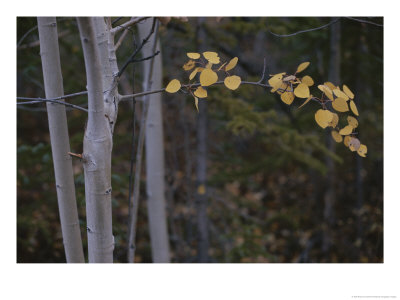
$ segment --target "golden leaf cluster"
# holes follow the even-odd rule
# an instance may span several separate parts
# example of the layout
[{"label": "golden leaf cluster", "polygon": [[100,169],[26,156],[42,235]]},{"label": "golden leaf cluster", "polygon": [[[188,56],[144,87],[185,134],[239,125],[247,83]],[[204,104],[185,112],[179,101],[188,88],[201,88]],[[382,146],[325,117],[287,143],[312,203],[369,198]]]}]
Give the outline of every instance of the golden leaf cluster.
[{"label": "golden leaf cluster", "polygon": [[[172,79],[168,84],[165,90],[169,93],[175,93],[184,88],[194,97],[195,106],[198,112],[198,104],[199,98],[203,99],[208,96],[207,89],[210,86],[218,82],[220,75],[217,73],[222,73],[225,77],[223,82],[226,87],[231,90],[236,90],[242,82],[240,77],[236,75],[232,75],[228,72],[235,68],[238,62],[238,58],[235,57],[228,61],[222,63],[218,53],[211,51],[206,51],[202,53],[192,52],[187,53],[188,61],[181,67],[186,71],[191,71],[188,77],[189,83],[183,86],[178,79]],[[199,81],[190,82],[195,79]]]}]

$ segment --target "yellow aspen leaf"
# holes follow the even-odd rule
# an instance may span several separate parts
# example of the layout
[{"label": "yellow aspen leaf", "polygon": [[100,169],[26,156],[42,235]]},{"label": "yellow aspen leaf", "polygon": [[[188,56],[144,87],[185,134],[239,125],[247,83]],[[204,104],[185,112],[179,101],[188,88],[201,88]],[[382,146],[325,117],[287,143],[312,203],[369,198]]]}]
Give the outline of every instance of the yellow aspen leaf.
[{"label": "yellow aspen leaf", "polygon": [[342,98],[336,98],[332,103],[332,107],[337,111],[341,112],[345,112],[349,111],[348,105],[346,100]]},{"label": "yellow aspen leaf", "polygon": [[335,142],[339,143],[342,142],[343,138],[342,135],[339,134],[336,130],[332,130],[331,133],[332,137],[335,141]]},{"label": "yellow aspen leaf", "polygon": [[349,143],[349,149],[353,152],[358,150],[361,144],[359,140],[357,138],[351,137]]},{"label": "yellow aspen leaf", "polygon": [[283,82],[288,82],[292,81],[293,82],[296,78],[296,76],[292,75],[288,75],[290,76],[286,76],[283,80]]},{"label": "yellow aspen leaf", "polygon": [[367,150],[367,146],[363,144],[361,144],[357,151],[358,154],[363,157],[366,157]]},{"label": "yellow aspen leaf", "polygon": [[333,115],[331,112],[327,110],[319,109],[315,114],[315,119],[317,123],[320,127],[324,128],[328,127],[330,122],[332,121]]},{"label": "yellow aspen leaf", "polygon": [[304,62],[300,64],[297,69],[296,73],[302,72],[304,70],[309,66],[310,62]]},{"label": "yellow aspen leaf", "polygon": [[184,64],[183,69],[186,71],[190,70],[195,66],[195,62],[193,60],[189,60],[188,62]]},{"label": "yellow aspen leaf", "polygon": [[336,113],[332,113],[332,120],[328,123],[328,127],[329,126],[333,128],[335,128],[337,126],[339,119],[338,115]]},{"label": "yellow aspen leaf", "polygon": [[353,127],[349,125],[346,126],[339,131],[339,134],[344,135],[348,135],[352,133],[353,129]]},{"label": "yellow aspen leaf", "polygon": [[309,87],[305,84],[304,83],[300,83],[294,90],[295,97],[296,96],[300,98],[308,98],[310,95]]},{"label": "yellow aspen leaf", "polygon": [[325,82],[324,85],[328,87],[332,90],[337,89],[337,88],[333,83],[329,82]]},{"label": "yellow aspen leaf", "polygon": [[276,91],[276,89],[277,89],[281,86],[282,82],[283,75],[287,74],[284,71],[283,73],[279,73],[272,76],[268,81],[269,85]]},{"label": "yellow aspen leaf", "polygon": [[357,119],[351,116],[348,116],[347,118],[348,124],[354,128],[357,128],[358,127],[358,123]]},{"label": "yellow aspen leaf", "polygon": [[301,82],[307,85],[308,86],[312,86],[314,83],[313,79],[309,76],[308,75],[304,76],[301,80]]},{"label": "yellow aspen leaf", "polygon": [[353,113],[357,116],[359,116],[358,110],[354,101],[352,100],[350,100],[350,108]]},{"label": "yellow aspen leaf", "polygon": [[197,112],[199,112],[198,103],[198,98],[197,97],[193,97],[195,98],[195,106],[197,110]]},{"label": "yellow aspen leaf", "polygon": [[232,90],[235,90],[240,86],[241,82],[241,78],[239,76],[233,75],[234,76],[229,76],[225,78],[224,83],[226,87]]},{"label": "yellow aspen leaf", "polygon": [[200,195],[204,195],[206,193],[206,189],[204,184],[200,184],[202,185],[199,185],[197,189],[197,193]]},{"label": "yellow aspen leaf", "polygon": [[170,81],[166,88],[166,91],[170,93],[174,93],[178,91],[181,87],[181,84],[179,80],[175,79],[174,79]]},{"label": "yellow aspen leaf", "polygon": [[328,86],[324,85],[318,85],[318,87],[331,101],[335,100],[333,98],[333,96],[331,89]]},{"label": "yellow aspen leaf", "polygon": [[210,62],[213,64],[219,64],[220,62],[220,58],[219,58],[217,53],[216,52],[206,51],[207,52],[203,52],[203,56]]},{"label": "yellow aspen leaf", "polygon": [[294,94],[292,93],[294,92],[285,92],[281,94],[281,97],[280,95],[282,101],[288,105],[290,105],[292,103],[295,98]]},{"label": "yellow aspen leaf", "polygon": [[200,54],[198,53],[187,53],[187,56],[192,59],[199,59],[200,58]]},{"label": "yellow aspen leaf", "polygon": [[191,73],[189,76],[189,80],[191,80],[195,77],[198,72],[203,70],[205,68],[200,67],[196,67]]},{"label": "yellow aspen leaf", "polygon": [[341,89],[335,88],[337,89],[333,89],[333,93],[337,96],[335,97],[342,98],[347,101],[348,99],[349,101],[349,98],[345,93],[340,90]]},{"label": "yellow aspen leaf", "polygon": [[209,86],[213,84],[218,81],[218,77],[217,73],[210,69],[205,69],[201,72],[200,77],[200,84],[203,86]]},{"label": "yellow aspen leaf", "polygon": [[313,95],[311,95],[303,102],[304,103],[297,108],[299,109],[307,104],[313,97]]},{"label": "yellow aspen leaf", "polygon": [[351,99],[354,99],[354,95],[350,89],[344,84],[343,85],[343,90],[346,95]]},{"label": "yellow aspen leaf", "polygon": [[349,147],[349,143],[351,138],[350,136],[345,136],[343,142],[346,147]]},{"label": "yellow aspen leaf", "polygon": [[203,98],[207,97],[207,90],[206,90],[202,87],[201,86],[199,87],[195,90],[194,95],[199,98]]},{"label": "yellow aspen leaf", "polygon": [[219,71],[228,63],[226,62],[222,64],[217,70],[218,71]]},{"label": "yellow aspen leaf", "polygon": [[232,58],[226,66],[225,69],[225,71],[228,71],[232,69],[236,66],[238,61],[238,57],[233,57],[235,58]]}]

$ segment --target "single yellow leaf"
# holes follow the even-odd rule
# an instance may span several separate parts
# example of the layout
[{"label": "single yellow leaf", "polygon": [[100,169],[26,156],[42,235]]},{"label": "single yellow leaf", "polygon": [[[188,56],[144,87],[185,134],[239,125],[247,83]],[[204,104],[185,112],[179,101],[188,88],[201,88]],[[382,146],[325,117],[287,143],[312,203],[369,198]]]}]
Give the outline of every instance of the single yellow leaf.
[{"label": "single yellow leaf", "polygon": [[181,87],[181,84],[179,80],[175,79],[174,79],[170,81],[166,88],[166,91],[170,93],[174,93],[178,91]]},{"label": "single yellow leaf", "polygon": [[195,77],[198,72],[203,70],[205,68],[200,67],[196,67],[191,73],[189,76],[189,80],[191,80]]},{"label": "single yellow leaf", "polygon": [[305,84],[304,83],[300,83],[294,90],[295,97],[296,96],[300,98],[308,98],[310,95],[309,87]]},{"label": "single yellow leaf", "polygon": [[195,97],[195,106],[197,110],[197,112],[199,112],[198,103],[198,99],[199,98]]},{"label": "single yellow leaf", "polygon": [[324,85],[318,85],[318,87],[331,101],[335,100],[333,98],[333,96],[331,89],[328,86]]},{"label": "single yellow leaf", "polygon": [[201,72],[200,77],[200,84],[203,86],[209,86],[213,84],[218,81],[218,77],[217,73],[210,69],[205,69]]},{"label": "single yellow leaf", "polygon": [[354,128],[357,128],[358,127],[358,123],[357,119],[351,116],[348,116],[347,118],[348,124]]},{"label": "single yellow leaf", "polygon": [[228,71],[232,69],[236,66],[238,61],[238,57],[233,57],[235,58],[232,58],[226,66],[225,69],[225,71]]},{"label": "single yellow leaf", "polygon": [[346,126],[339,131],[339,134],[344,135],[348,135],[352,133],[353,129],[353,127],[349,125]]},{"label": "single yellow leaf", "polygon": [[332,107],[337,111],[341,112],[345,112],[349,111],[348,105],[345,99],[341,98],[336,98],[332,103]]},{"label": "single yellow leaf", "polygon": [[358,150],[361,144],[359,140],[357,138],[351,137],[349,143],[349,149],[353,152]]},{"label": "single yellow leaf", "polygon": [[343,142],[346,147],[349,147],[349,145],[351,138],[350,136],[345,136]]},{"label": "single yellow leaf", "polygon": [[332,130],[331,133],[333,139],[338,143],[342,142],[343,138],[336,130]]},{"label": "single yellow leaf", "polygon": [[333,128],[335,128],[337,126],[339,119],[338,115],[336,113],[332,113],[332,120],[328,123],[328,127],[329,126]]},{"label": "single yellow leaf", "polygon": [[203,55],[210,63],[215,64],[219,64],[220,62],[220,58],[219,58],[217,53],[216,52],[212,52],[208,51],[207,52],[203,52]]},{"label": "single yellow leaf", "polygon": [[325,82],[324,85],[328,87],[329,87],[330,90],[333,90],[338,88],[332,83],[330,82]]},{"label": "single yellow leaf", "polygon": [[283,72],[283,73],[279,73],[272,76],[268,81],[269,85],[274,89],[278,89],[282,83],[283,74],[284,75],[287,73]]},{"label": "single yellow leaf", "polygon": [[352,100],[350,100],[350,108],[353,113],[357,116],[359,116],[358,110],[354,101]]},{"label": "single yellow leaf", "polygon": [[241,78],[239,76],[233,75],[234,76],[229,76],[225,78],[224,83],[226,87],[232,90],[235,90],[240,86],[241,82]]},{"label": "single yellow leaf", "polygon": [[293,82],[296,78],[297,77],[293,75],[289,75],[289,76],[284,77],[283,82]]},{"label": "single yellow leaf", "polygon": [[288,105],[290,105],[292,103],[295,98],[294,94],[292,93],[294,92],[285,92],[281,94],[281,97],[280,95],[282,101]]},{"label": "single yellow leaf", "polygon": [[281,81],[279,86],[278,84],[275,88],[271,89],[271,91],[272,93],[276,91],[279,95],[280,95],[285,92],[287,91],[292,92],[294,92],[287,86],[289,85]]},{"label": "single yellow leaf", "polygon": [[333,115],[329,110],[327,110],[319,109],[315,114],[315,119],[317,123],[320,127],[324,128],[328,127],[330,122],[332,121]]},{"label": "single yellow leaf", "polygon": [[337,88],[333,90],[333,93],[337,96],[335,97],[342,98],[347,101],[348,99],[349,101],[349,97],[339,89]]},{"label": "single yellow leaf", "polygon": [[198,53],[187,53],[187,56],[192,59],[199,59],[200,58],[200,54]]},{"label": "single yellow leaf", "polygon": [[361,144],[357,151],[358,154],[363,157],[366,157],[367,150],[367,146],[363,144]]},{"label": "single yellow leaf", "polygon": [[206,91],[203,87],[199,86],[194,92],[194,95],[199,98],[203,98],[207,97],[207,89]]},{"label": "single yellow leaf", "polygon": [[303,102],[304,103],[297,108],[299,109],[307,104],[313,97],[313,95],[311,95]]},{"label": "single yellow leaf", "polygon": [[206,193],[206,189],[204,184],[200,184],[202,185],[199,185],[197,189],[197,193],[200,195],[204,195]]},{"label": "single yellow leaf", "polygon": [[186,71],[191,70],[195,65],[195,61],[191,60],[188,61],[188,62],[184,64],[183,69]]},{"label": "single yellow leaf", "polygon": [[351,99],[354,99],[354,95],[350,89],[344,84],[343,85],[343,90],[346,95]]},{"label": "single yellow leaf", "polygon": [[301,80],[302,83],[304,83],[308,86],[312,86],[314,83],[313,79],[309,76],[308,75],[304,76]]},{"label": "single yellow leaf", "polygon": [[304,70],[309,66],[310,62],[304,62],[300,64],[297,69],[296,73],[302,72]]}]

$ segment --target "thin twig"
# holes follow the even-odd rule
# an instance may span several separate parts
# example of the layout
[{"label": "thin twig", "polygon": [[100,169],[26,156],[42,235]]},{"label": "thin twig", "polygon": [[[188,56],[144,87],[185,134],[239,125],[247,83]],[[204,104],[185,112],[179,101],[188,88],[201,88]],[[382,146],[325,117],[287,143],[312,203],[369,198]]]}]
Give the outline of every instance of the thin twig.
[{"label": "thin twig", "polygon": [[83,95],[87,95],[89,93],[86,91],[81,91],[83,92],[79,92],[62,96],[53,98],[43,98],[37,97],[39,98],[21,97],[17,97],[17,100],[37,101],[48,100],[60,100],[74,97]]},{"label": "thin twig", "polygon": [[288,37],[297,35],[303,33],[319,30],[329,26],[337,22],[340,18],[341,17],[337,18],[336,18],[330,22],[326,24],[316,28],[314,28],[303,30],[290,34],[278,34],[274,33],[269,30],[267,31],[270,33],[275,36],[280,37]]},{"label": "thin twig", "polygon": [[118,49],[127,35],[127,33],[130,31],[127,29],[126,28],[119,38],[116,44],[115,45],[115,52]]},{"label": "thin twig", "polygon": [[17,105],[26,105],[42,103],[48,102],[60,104],[65,106],[69,107],[83,111],[88,112],[88,110],[80,106],[65,102],[66,101],[62,101],[47,99],[39,99],[41,100],[37,100],[25,102],[17,102]]},{"label": "thin twig", "polygon": [[140,45],[129,58],[124,64],[122,68],[120,70],[117,75],[117,77],[121,77],[126,68],[134,59],[136,55],[140,52],[143,47],[148,41],[151,36],[154,32],[155,26],[157,22],[155,21],[158,19],[154,18],[153,17],[153,22],[152,27],[148,35],[142,42]]},{"label": "thin twig", "polygon": [[118,25],[114,28],[111,31],[112,34],[115,34],[120,31],[124,29],[126,29],[144,20],[150,18],[148,17],[141,17],[139,18],[133,18],[125,23],[121,25]]},{"label": "thin twig", "polygon": [[371,21],[360,19],[352,17],[345,17],[348,19],[363,23],[365,23],[373,25],[380,27],[381,27],[385,26],[383,24],[379,24]]}]

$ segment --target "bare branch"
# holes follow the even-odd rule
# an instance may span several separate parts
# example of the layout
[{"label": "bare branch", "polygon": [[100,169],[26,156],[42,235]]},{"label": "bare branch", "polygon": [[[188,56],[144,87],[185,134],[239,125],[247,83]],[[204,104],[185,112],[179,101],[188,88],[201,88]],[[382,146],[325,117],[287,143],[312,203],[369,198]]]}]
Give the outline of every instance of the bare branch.
[{"label": "bare branch", "polygon": [[44,103],[48,102],[60,104],[69,107],[83,111],[88,112],[88,110],[80,106],[65,102],[65,101],[54,100],[48,99],[37,99],[33,101],[21,102],[17,102],[17,105],[29,105],[33,104]]},{"label": "bare branch", "polygon": [[297,35],[303,33],[319,30],[327,27],[337,22],[340,18],[339,16],[338,18],[336,18],[330,22],[326,24],[316,28],[314,28],[303,30],[290,34],[278,34],[274,33],[269,30],[267,31],[270,33],[275,36],[280,37],[288,37]]},{"label": "bare branch", "polygon": [[37,97],[39,98],[23,97],[17,97],[17,100],[37,101],[46,100],[50,101],[51,100],[60,100],[74,97],[83,95],[87,95],[89,93],[86,91],[81,91],[83,92],[79,92],[62,96],[53,98],[45,98]]}]

